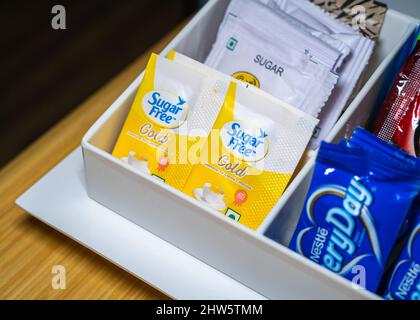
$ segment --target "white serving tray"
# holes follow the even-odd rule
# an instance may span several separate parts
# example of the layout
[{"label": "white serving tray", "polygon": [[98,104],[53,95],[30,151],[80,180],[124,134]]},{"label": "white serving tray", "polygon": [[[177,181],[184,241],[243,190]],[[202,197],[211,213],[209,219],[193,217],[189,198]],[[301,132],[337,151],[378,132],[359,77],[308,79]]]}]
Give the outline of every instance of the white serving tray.
[{"label": "white serving tray", "polygon": [[86,190],[82,153],[79,147],[60,163],[21,196],[17,199],[16,203],[30,214],[127,271],[171,297],[179,299],[266,299],[252,290],[170,244],[87,197]]}]

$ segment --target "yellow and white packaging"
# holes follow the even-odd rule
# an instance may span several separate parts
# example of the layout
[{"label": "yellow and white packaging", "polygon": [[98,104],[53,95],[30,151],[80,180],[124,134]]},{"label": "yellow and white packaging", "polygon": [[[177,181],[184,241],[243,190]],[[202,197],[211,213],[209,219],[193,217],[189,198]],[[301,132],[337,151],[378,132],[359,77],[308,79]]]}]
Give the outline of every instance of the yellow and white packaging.
[{"label": "yellow and white packaging", "polygon": [[136,96],[112,153],[116,157],[144,174],[153,176],[180,190],[186,182],[195,159],[199,157],[200,145],[201,140],[205,141],[219,112],[225,96],[228,85],[227,83],[213,78],[183,64],[152,54]]},{"label": "yellow and white packaging", "polygon": [[258,227],[273,208],[285,189],[311,137],[318,120],[311,116],[279,100],[260,95],[242,86],[238,86],[236,82],[231,82],[223,106],[210,134],[208,146],[209,161],[197,164],[193,168],[183,191],[203,204],[233,219],[254,230]]},{"label": "yellow and white packaging", "polygon": [[[167,56],[168,59],[187,66],[196,70],[208,76],[217,78],[228,83],[231,81],[236,81],[236,79],[228,75],[206,65],[198,61],[180,53],[174,50],[170,50]],[[237,82],[247,86],[246,82]]]}]

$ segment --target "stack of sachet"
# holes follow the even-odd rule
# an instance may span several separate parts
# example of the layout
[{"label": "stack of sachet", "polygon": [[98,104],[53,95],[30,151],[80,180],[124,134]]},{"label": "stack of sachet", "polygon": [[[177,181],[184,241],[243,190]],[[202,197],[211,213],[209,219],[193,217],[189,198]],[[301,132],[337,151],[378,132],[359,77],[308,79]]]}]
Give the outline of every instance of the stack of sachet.
[{"label": "stack of sachet", "polygon": [[420,159],[415,158],[389,143],[385,142],[363,129],[358,128],[348,142],[344,141],[337,145],[322,142],[318,155],[309,191],[307,195],[298,225],[289,246],[293,250],[334,272],[365,287],[372,292],[376,292],[393,248],[405,222],[411,206],[420,191]]},{"label": "stack of sachet", "polygon": [[345,108],[350,97],[373,51],[374,42],[328,14],[317,6],[305,0],[232,0],[221,23],[215,43],[205,62],[209,66],[235,78],[252,84],[307,113],[321,120],[311,142],[311,149],[317,149],[320,143],[328,134]]},{"label": "stack of sachet", "polygon": [[149,61],[135,99],[113,150],[112,154],[123,161],[127,167],[179,190],[198,202],[197,204],[218,212],[252,229],[257,229],[265,218],[272,210],[287,186],[299,161],[307,147],[318,120],[310,115],[254,87],[247,88],[245,83],[227,76],[181,54],[172,51],[167,58],[153,54]]},{"label": "stack of sachet", "polygon": [[415,49],[400,71],[373,125],[374,135],[362,129],[357,129],[349,141],[338,145],[322,143],[319,152],[311,184],[297,228],[290,244],[290,248],[319,264],[373,291],[383,295],[386,299],[407,300],[420,300],[420,165],[420,64],[420,45],[418,41]]}]

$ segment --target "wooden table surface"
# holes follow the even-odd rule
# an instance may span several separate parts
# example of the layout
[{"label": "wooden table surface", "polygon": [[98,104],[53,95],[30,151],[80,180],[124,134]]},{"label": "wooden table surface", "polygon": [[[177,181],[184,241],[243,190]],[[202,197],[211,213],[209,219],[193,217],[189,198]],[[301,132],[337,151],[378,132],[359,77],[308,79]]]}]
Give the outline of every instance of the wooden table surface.
[{"label": "wooden table surface", "polygon": [[[182,24],[163,39],[102,88],[95,93],[65,118],[24,151],[0,171],[0,299],[168,299],[163,294],[94,253],[27,214],[26,212],[15,205],[15,199],[78,146],[84,134],[93,123],[143,70],[151,52],[160,52],[166,45],[180,30],[184,24]],[[62,290],[53,289],[52,284],[53,275],[52,270],[54,265],[63,265],[66,271],[66,289]]]}]

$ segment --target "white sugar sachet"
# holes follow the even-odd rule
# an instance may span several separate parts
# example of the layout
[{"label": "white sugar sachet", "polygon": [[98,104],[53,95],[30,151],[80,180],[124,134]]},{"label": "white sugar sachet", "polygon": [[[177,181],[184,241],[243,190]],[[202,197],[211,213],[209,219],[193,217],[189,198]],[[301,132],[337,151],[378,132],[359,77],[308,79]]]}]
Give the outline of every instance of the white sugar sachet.
[{"label": "white sugar sachet", "polygon": [[225,21],[212,50],[206,61],[206,65],[211,67],[235,78],[249,83],[259,88],[313,116],[318,115],[331,93],[337,81],[337,75],[331,72],[329,67],[315,61],[306,53],[289,46],[285,38],[279,38],[264,34],[258,29],[239,18],[229,15]]},{"label": "white sugar sachet", "polygon": [[[351,53],[351,49],[345,41],[340,36],[340,34],[336,34],[317,20],[305,13],[298,11],[290,11],[289,2],[295,7],[294,1],[284,0],[286,1],[268,0],[259,0],[259,2],[273,9],[277,15],[299,28],[303,28],[304,29],[315,37],[339,51],[341,52],[341,56],[336,66],[337,71],[343,64],[348,55]],[[347,37],[344,33],[342,37]]]},{"label": "white sugar sachet", "polygon": [[263,40],[267,35],[287,42],[289,46],[299,50],[311,56],[312,60],[328,67],[333,71],[337,70],[341,65],[345,56],[350,52],[344,47],[335,48],[331,44],[337,41],[331,38],[328,44],[319,37],[328,37],[327,34],[314,33],[314,29],[285,13],[280,15],[278,11],[274,11],[269,7],[264,5],[257,0],[232,0],[226,11],[224,19],[221,24],[219,33],[224,28],[229,16],[239,17],[239,18],[263,33]]},{"label": "white sugar sachet", "polygon": [[325,139],[346,107],[354,89],[373,52],[374,45],[373,41],[365,37],[340,21],[334,18],[317,6],[305,0],[263,0],[275,12],[281,10],[313,28],[343,42],[351,49],[351,53],[346,59],[341,69],[338,70],[339,78],[338,82],[329,100],[323,109],[319,117],[320,121],[316,136],[312,140],[310,146],[313,150],[317,149],[321,141]]}]

